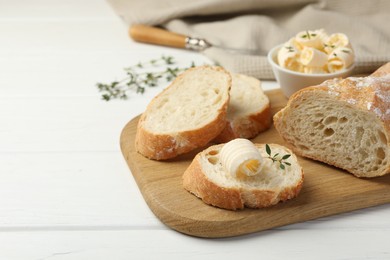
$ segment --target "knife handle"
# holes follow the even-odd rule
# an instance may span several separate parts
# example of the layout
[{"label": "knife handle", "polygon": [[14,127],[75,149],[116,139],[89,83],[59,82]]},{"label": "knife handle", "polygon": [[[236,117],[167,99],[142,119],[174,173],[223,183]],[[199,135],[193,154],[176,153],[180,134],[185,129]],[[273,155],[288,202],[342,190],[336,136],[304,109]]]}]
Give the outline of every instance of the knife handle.
[{"label": "knife handle", "polygon": [[129,34],[132,39],[138,42],[140,42],[152,44],[161,45],[178,48],[186,48],[186,36],[168,31],[163,29],[148,26],[144,25],[132,25],[129,29]]}]

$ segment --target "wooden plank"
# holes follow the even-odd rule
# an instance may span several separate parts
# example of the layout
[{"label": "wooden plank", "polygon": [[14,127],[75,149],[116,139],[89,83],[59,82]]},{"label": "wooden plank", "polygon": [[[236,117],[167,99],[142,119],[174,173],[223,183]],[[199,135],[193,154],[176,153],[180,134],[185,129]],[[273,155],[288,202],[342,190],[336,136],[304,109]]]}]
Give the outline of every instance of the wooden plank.
[{"label": "wooden plank", "polygon": [[291,260],[314,259],[318,260],[339,259],[347,260],[366,259],[388,259],[390,252],[388,244],[388,236],[380,229],[364,229],[358,231],[341,229],[321,230],[320,236],[317,229],[298,229],[266,231],[263,235],[251,235],[238,238],[216,239],[197,239],[193,237],[180,235],[171,230],[160,230],[72,230],[0,232],[0,259],[14,260],[19,259],[87,259],[100,260],[113,259],[117,260],[140,259],[182,259],[191,260],[204,259],[208,260],[219,259],[233,260],[243,258],[254,259],[287,259]]},{"label": "wooden plank", "polygon": [[[199,237],[226,237],[246,234],[289,224],[300,222],[386,203],[390,203],[390,175],[374,179],[359,179],[339,169],[311,160],[298,158],[305,172],[305,179],[303,188],[298,198],[269,208],[260,210],[246,209],[235,212],[213,207],[205,204],[182,188],[181,176],[190,163],[196,152],[191,153],[172,160],[161,162],[146,159],[134,150],[134,140],[138,118],[135,118],[126,125],[121,134],[121,150],[141,191],[146,202],[157,217],[170,227],[180,232]],[[257,137],[252,141],[262,143],[272,143],[285,144],[273,127]],[[278,89],[266,93],[270,97],[273,114],[286,105],[286,100]]]},{"label": "wooden plank", "polygon": [[0,153],[0,231],[25,230],[31,230],[53,228],[105,228],[109,227],[133,228],[148,227],[152,229],[163,226],[153,214],[144,202],[135,182],[128,172],[119,150],[112,152],[94,152],[90,151],[80,152],[13,152]]}]

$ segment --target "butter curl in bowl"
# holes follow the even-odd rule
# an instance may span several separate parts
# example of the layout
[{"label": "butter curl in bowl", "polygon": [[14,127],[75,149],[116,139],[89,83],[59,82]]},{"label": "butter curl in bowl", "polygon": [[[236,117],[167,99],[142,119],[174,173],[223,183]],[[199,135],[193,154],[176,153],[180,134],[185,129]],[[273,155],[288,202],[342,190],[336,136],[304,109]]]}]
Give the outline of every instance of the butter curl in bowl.
[{"label": "butter curl in bowl", "polygon": [[280,85],[284,94],[288,97],[300,89],[305,87],[319,84],[328,79],[349,76],[353,70],[355,57],[352,46],[347,36],[342,33],[334,33],[329,35],[322,29],[317,30],[308,30],[300,32],[286,42],[273,48],[268,54],[268,60],[271,65],[276,78]]}]

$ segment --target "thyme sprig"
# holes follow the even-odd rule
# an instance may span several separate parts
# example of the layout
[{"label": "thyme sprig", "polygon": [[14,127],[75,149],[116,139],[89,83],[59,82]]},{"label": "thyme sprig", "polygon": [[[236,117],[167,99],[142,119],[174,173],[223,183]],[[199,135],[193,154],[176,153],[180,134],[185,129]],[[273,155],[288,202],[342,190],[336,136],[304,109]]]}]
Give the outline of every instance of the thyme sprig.
[{"label": "thyme sprig", "polygon": [[302,35],[301,38],[306,38],[311,39],[311,37],[314,37],[318,34],[314,33],[308,33],[310,32],[306,30],[306,34]]},{"label": "thyme sprig", "polygon": [[288,51],[289,52],[294,52],[294,48],[291,46],[285,46],[285,47]]},{"label": "thyme sprig", "polygon": [[127,76],[121,80],[112,82],[107,84],[105,83],[97,83],[96,85],[98,89],[102,94],[102,99],[106,101],[113,99],[127,99],[129,91],[134,91],[139,94],[144,94],[146,87],[156,87],[163,80],[170,82],[182,72],[195,65],[193,61],[189,67],[182,68],[175,66],[176,62],[172,56],[168,56],[162,55],[160,58],[154,59],[144,62],[140,62],[135,65],[125,68],[124,70]]},{"label": "thyme sprig", "polygon": [[265,146],[266,148],[266,152],[268,155],[267,159],[268,158],[270,159],[274,162],[278,162],[279,163],[279,167],[284,170],[285,169],[285,165],[291,166],[291,163],[290,163],[286,161],[291,155],[292,154],[286,154],[280,157],[279,154],[279,153],[272,155],[272,152],[270,147],[267,143]]},{"label": "thyme sprig", "polygon": [[329,47],[333,49],[336,47],[335,45],[331,44],[332,45],[324,44],[324,47]]}]

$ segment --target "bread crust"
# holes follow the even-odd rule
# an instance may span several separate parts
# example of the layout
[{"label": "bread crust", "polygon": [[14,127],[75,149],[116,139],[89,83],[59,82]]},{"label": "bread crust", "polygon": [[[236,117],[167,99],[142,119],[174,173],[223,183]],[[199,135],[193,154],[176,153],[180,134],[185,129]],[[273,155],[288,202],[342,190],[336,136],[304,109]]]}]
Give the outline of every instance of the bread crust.
[{"label": "bread crust", "polygon": [[282,137],[289,145],[292,150],[299,155],[312,159],[322,161],[326,163],[346,170],[358,177],[375,177],[384,175],[390,172],[390,164],[382,171],[367,173],[348,168],[334,161],[323,161],[319,157],[305,153],[305,151],[290,144],[289,137],[283,134],[283,125],[285,113],[292,109],[292,104],[297,100],[304,100],[306,95],[311,95],[311,93],[317,93],[322,92],[332,98],[347,104],[355,109],[364,113],[368,113],[375,116],[378,120],[378,124],[382,125],[385,131],[388,148],[390,145],[390,115],[388,111],[390,108],[390,63],[387,63],[369,76],[364,78],[358,78],[352,77],[345,79],[335,79],[326,81],[318,86],[307,87],[293,94],[290,98],[285,108],[274,115],[273,119],[276,130],[280,133]]},{"label": "bread crust", "polygon": [[222,208],[234,210],[240,209],[244,208],[244,203],[241,197],[239,189],[233,189],[235,188],[227,189],[219,186],[211,181],[204,175],[201,164],[199,158],[200,154],[199,152],[194,159],[183,175],[183,187],[190,192],[199,198],[201,198],[205,203]]},{"label": "bread crust", "polygon": [[374,72],[371,75],[371,76],[378,77],[384,76],[390,73],[390,62],[389,62],[385,64],[379,68]]},{"label": "bread crust", "polygon": [[200,128],[190,131],[177,132],[175,135],[159,134],[152,133],[146,130],[143,126],[143,122],[144,118],[141,116],[140,120],[137,127],[137,132],[135,140],[135,146],[138,152],[150,159],[159,160],[166,160],[191,151],[199,147],[205,146],[207,144],[221,132],[225,126],[226,118],[226,113],[228,102],[226,102],[216,118],[212,122]]},{"label": "bread crust", "polygon": [[[148,113],[148,109],[158,99],[159,95],[150,102],[145,112],[141,116],[137,126],[137,130],[135,140],[136,151],[150,159],[161,160],[166,160],[191,151],[199,147],[204,146],[218,135],[223,129],[225,127],[227,110],[229,102],[229,95],[218,111],[217,117],[205,125],[199,127],[199,128],[186,131],[176,132],[168,134],[159,134],[148,131],[144,126],[146,117]],[[210,68],[223,73],[228,77],[228,88],[230,91],[231,85],[231,75],[221,67],[202,66],[189,69],[190,70]],[[167,90],[185,75],[181,74],[164,90],[162,92],[163,94]]]},{"label": "bread crust", "polygon": [[[236,103],[241,102],[247,102],[247,100],[240,100],[240,97],[235,97],[236,90],[238,93],[250,91],[250,98],[256,102],[257,111],[250,110],[245,114],[235,115],[234,108],[232,112],[228,107],[226,128],[213,140],[217,143],[224,143],[237,138],[241,138],[250,139],[255,137],[260,133],[266,130],[271,126],[272,118],[269,99],[264,93],[261,88],[261,82],[255,78],[241,74],[232,74],[232,79],[231,100],[229,106],[234,101]],[[253,88],[257,88],[252,93]]]},{"label": "bread crust", "polygon": [[[220,187],[208,178],[205,174],[201,166],[200,157],[209,150],[222,145],[216,145],[197,154],[192,162],[183,175],[183,187],[192,194],[201,199],[207,204],[221,208],[231,210],[243,209],[244,207],[253,208],[263,208],[268,207],[295,197],[299,194],[303,184],[304,176],[303,170],[300,166],[301,178],[294,187],[279,187],[279,189],[252,189]],[[270,144],[271,147],[281,146],[274,144]],[[254,144],[259,148],[262,144]]]},{"label": "bread crust", "polygon": [[217,143],[224,143],[232,140],[238,138],[242,138],[251,139],[255,137],[260,133],[266,130],[271,126],[272,120],[270,104],[268,104],[264,109],[256,113],[251,114],[244,117],[236,118],[231,121],[227,121],[224,130],[213,140]]}]

